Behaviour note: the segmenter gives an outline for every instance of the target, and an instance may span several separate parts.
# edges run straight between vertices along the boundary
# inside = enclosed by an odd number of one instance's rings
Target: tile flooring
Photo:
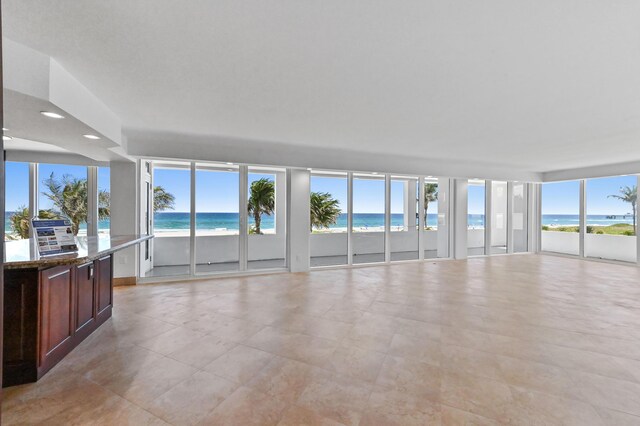
[[[541,255],[517,255],[454,261],[444,261],[209,280],[116,288],[114,316],[38,383],[5,389],[2,418],[4,424],[221,425],[490,425],[495,424],[640,425],[640,268]]]

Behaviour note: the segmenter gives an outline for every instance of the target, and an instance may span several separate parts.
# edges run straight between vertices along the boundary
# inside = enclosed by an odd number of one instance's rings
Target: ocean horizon
[[[239,230],[239,213],[225,213],[205,212],[196,214],[196,229],[205,230]],[[190,226],[190,214],[186,212],[160,212],[154,214],[154,226],[156,230],[166,231],[177,230],[188,230]],[[353,228],[379,228],[384,226],[384,213],[354,213],[353,218]],[[633,224],[632,215],[587,215],[587,225],[604,226],[620,223]],[[542,225],[553,226],[577,226],[579,222],[579,215],[548,214],[542,216]],[[469,228],[479,228],[484,226],[484,214],[468,214]],[[404,214],[391,214],[391,227],[404,227]],[[261,228],[265,230],[274,228],[274,216],[262,216]],[[328,228],[347,228],[347,214],[341,214],[336,224],[332,225]],[[427,227],[437,227],[437,214],[429,213],[427,217]],[[99,222],[98,230],[109,231],[110,223],[108,219]],[[10,223],[9,218],[13,212],[5,212],[5,224],[6,232],[10,233]],[[249,226],[255,225],[253,218],[249,217]],[[82,223],[80,227],[81,230],[86,230],[86,224]]]

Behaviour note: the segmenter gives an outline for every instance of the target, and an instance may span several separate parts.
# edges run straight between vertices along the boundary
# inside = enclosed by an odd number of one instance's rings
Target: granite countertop
[[[76,237],[76,242],[78,246],[78,252],[69,254],[40,257],[37,247],[37,241],[33,238],[21,240],[5,242],[5,250],[4,269],[16,269],[37,268],[61,265],[76,264],[80,264],[95,260],[101,257],[134,245],[152,238],[152,235],[131,235],[113,236],[106,234],[107,235],[93,236],[89,237],[83,236]]]

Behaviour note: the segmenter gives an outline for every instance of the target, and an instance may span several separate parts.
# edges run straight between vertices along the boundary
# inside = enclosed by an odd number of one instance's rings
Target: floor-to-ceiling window
[[[485,255],[485,222],[485,180],[473,179],[468,181],[468,220],[467,247],[469,256],[481,255]]]
[[[636,224],[637,176],[628,175],[586,180],[586,219],[585,256],[589,257],[613,260],[635,262],[637,257]]]
[[[239,167],[232,165],[220,165],[198,164],[196,169],[195,188],[196,225],[195,229],[196,249],[195,272],[199,274],[227,271],[239,271],[240,252],[239,243],[240,216],[239,207]]]
[[[311,267],[337,265],[344,265],[348,263],[348,181],[346,173],[328,172],[314,172],[310,176],[310,263]]]
[[[501,181],[491,181],[491,245],[491,254],[503,254],[507,253],[508,228],[508,210],[509,206],[508,199],[508,187],[507,182]]]
[[[140,275],[144,277],[160,277],[184,275],[199,275],[286,267],[286,169],[246,166],[227,163],[202,163],[161,161],[151,163],[151,181],[147,186],[153,189],[153,219],[151,228],[155,237],[151,245],[153,254],[149,261],[141,262]]]
[[[513,252],[517,253],[526,252],[528,251],[529,238],[528,231],[529,222],[528,211],[529,201],[528,184],[521,182],[513,182],[512,205],[512,217],[511,224],[513,240]]]
[[[580,255],[580,236],[579,232],[580,222],[580,181],[565,181],[563,182],[546,183],[542,184],[541,210],[541,224],[542,228],[541,237],[541,249],[545,251],[576,255]]]
[[[5,201],[5,240],[14,240],[28,238],[30,225],[31,213],[29,210],[29,163],[17,162],[5,162],[5,169],[6,176],[5,185],[5,192],[6,196]]]
[[[424,186],[422,190],[422,197],[418,196],[418,208],[422,208],[424,212],[424,259],[441,258],[449,258],[449,212],[447,196],[448,191],[449,179],[445,178],[437,178],[429,176],[424,179]]]
[[[6,187],[7,201],[5,215],[5,239],[13,240],[26,238],[29,234],[30,220],[35,216],[43,219],[64,217],[72,221],[72,228],[76,235],[84,236],[110,232],[110,168],[61,164],[13,162],[6,162]],[[98,214],[97,220],[92,221],[93,212]]]
[[[377,174],[365,174],[359,173],[353,175],[353,221],[352,230],[353,252],[353,264],[385,262],[385,177]]]
[[[391,212],[390,239],[391,261],[410,260],[415,260],[419,258],[419,243],[418,210],[417,195],[419,190],[418,185],[418,178],[410,177],[392,176],[390,184],[390,204]]]
[[[99,234],[110,234],[110,228],[110,167],[98,167],[97,171],[98,207],[98,225],[97,229]]]
[[[38,214],[40,218],[64,217],[71,221],[73,232],[77,235],[87,235],[88,190],[87,167],[83,166],[55,164],[38,164],[38,171],[39,180],[38,185]]]
[[[249,167],[248,174],[248,255],[248,269],[261,269],[282,268],[286,266],[286,169],[280,169],[257,167]]]
[[[191,217],[190,213],[191,193],[191,176],[190,163],[172,162],[168,163],[154,163],[153,172],[153,227],[154,233],[152,261],[153,267],[147,275],[152,276],[167,276],[190,275],[190,239]]]

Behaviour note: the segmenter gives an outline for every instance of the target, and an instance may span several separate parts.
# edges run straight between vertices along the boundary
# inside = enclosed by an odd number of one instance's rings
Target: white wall
[[[485,244],[484,242],[485,234],[485,229],[467,229],[467,248],[484,248]]]
[[[625,236],[587,233],[585,236],[585,256],[589,257],[630,262],[636,262],[637,241],[635,236]],[[579,234],[575,232],[542,231],[542,250],[546,251],[576,255],[579,255]]]
[[[492,185],[491,198],[491,235],[492,237],[491,246],[506,246],[507,242],[508,210],[508,204],[507,183],[505,182],[494,181],[490,184]],[[476,246],[469,245],[469,247],[474,247]]]
[[[310,267],[310,244],[309,240],[310,218],[310,172],[306,170],[291,169],[289,173],[288,185],[289,187],[288,210],[289,216],[289,264],[291,272],[301,272],[308,271]]]
[[[454,176],[471,178],[478,175],[486,179],[527,181],[536,182],[541,181],[541,173],[524,171],[520,168],[508,168],[495,165],[486,165],[476,162],[421,158],[409,155],[389,155],[363,151],[325,147],[313,147],[258,140],[238,139],[225,137],[167,132],[156,132],[139,129],[127,129],[128,147],[128,154],[137,157],[176,159],[241,163],[250,164],[277,165],[284,167],[323,169],[331,170],[374,171],[381,173],[398,173],[416,175]]]
[[[227,235],[225,236],[204,236],[196,238],[196,264],[238,261],[238,235]],[[155,266],[176,265],[184,265],[189,263],[189,237],[183,236],[162,236],[155,238]],[[311,257],[347,255],[347,233],[329,233],[309,234],[307,227],[305,234],[309,236]],[[284,236],[278,235],[249,235],[249,260],[264,260],[284,257]],[[355,254],[368,254],[384,252],[384,232],[358,232],[353,234]],[[391,232],[392,252],[417,251],[417,232]],[[425,231],[425,250],[437,250],[438,231]]]
[[[468,221],[468,183],[467,179],[455,179],[453,182],[453,195],[452,199],[454,204],[453,212],[453,224],[454,240],[453,257],[456,259],[466,259],[467,255],[468,245],[467,247],[468,231],[467,227]]]
[[[449,231],[451,227],[449,222],[451,220],[449,215],[450,209],[451,192],[450,187],[450,180],[447,178],[438,178],[438,232],[443,236],[437,239],[437,257],[442,258],[449,257],[450,249],[449,245],[452,240],[449,235]],[[425,244],[428,244],[429,239],[428,237]],[[429,250],[427,246],[425,250]]]
[[[585,234],[585,256],[606,259],[632,262],[636,262],[636,237],[600,234]],[[542,231],[542,250],[544,251],[575,255],[579,255],[579,234],[575,232]]]
[[[343,233],[319,233],[310,235],[311,257],[347,255],[347,232]],[[353,233],[354,249],[354,254],[363,254],[384,253],[384,232],[357,232]],[[405,232],[391,232],[391,252],[397,252],[418,251],[418,238],[417,231],[407,231]],[[425,250],[437,250],[438,242],[438,231],[425,231]]]
[[[545,251],[575,255],[579,255],[579,245],[580,237],[578,232],[543,231],[542,232],[541,247],[542,251]]]
[[[202,236],[196,238],[196,263],[200,264],[238,261],[239,245],[239,235],[224,235],[222,236]],[[154,266],[189,265],[189,250],[190,240],[188,236],[155,236],[154,241]],[[281,259],[285,257],[285,251],[286,241],[283,233],[282,235],[249,235],[249,260]]]
[[[585,234],[585,256],[590,257],[623,261],[632,262],[636,263],[637,242],[635,236],[627,236],[599,234]]]
[[[138,206],[136,185],[137,179],[137,163],[133,162],[112,162],[110,166],[110,204],[111,218],[110,216],[111,235],[132,235],[138,233],[137,214],[137,204]],[[114,278],[129,277],[135,277],[137,274],[137,254],[136,256],[137,247],[131,247],[117,252],[114,257]]]

